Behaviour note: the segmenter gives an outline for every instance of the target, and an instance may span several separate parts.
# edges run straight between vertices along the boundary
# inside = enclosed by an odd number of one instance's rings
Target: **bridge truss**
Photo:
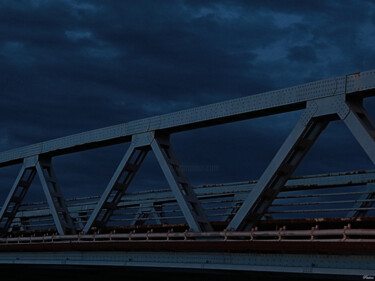
[[[290,178],[300,162],[330,122],[336,120],[344,122],[370,159],[375,164],[375,125],[362,105],[364,99],[375,95],[375,70],[372,70],[223,102],[130,122],[35,144],[0,153],[0,167],[23,163],[19,173],[0,211],[0,263],[20,261],[26,263],[49,260],[59,264],[74,260],[78,264],[92,263],[92,255],[102,256],[122,265],[134,265],[134,260],[140,260],[139,266],[151,265],[163,260],[160,266],[216,268],[276,271],[288,271],[298,273],[334,274],[340,271],[346,275],[375,274],[374,238],[375,234],[375,221],[374,217],[375,171],[366,171]],[[297,110],[304,111],[295,126],[258,180],[253,182],[196,187],[192,186],[172,146],[170,138],[174,133]],[[64,199],[52,164],[53,157],[116,144],[130,141],[129,147],[101,196],[69,200]],[[146,192],[128,193],[128,188],[149,152],[154,153],[171,189]],[[38,175],[47,201],[27,205],[22,202],[36,175]],[[81,261],[76,259],[77,252],[87,252],[88,246],[103,250],[84,254]],[[150,246],[156,251],[150,261],[142,257]],[[39,253],[22,260],[14,251]],[[324,267],[325,261],[334,257],[338,261],[335,266]],[[275,255],[274,263],[261,260],[267,253]],[[111,250],[128,252],[119,259]],[[50,255],[56,251],[63,251],[54,260]],[[203,259],[204,263],[190,261],[195,256]],[[234,263],[226,262],[234,260],[232,251],[238,254]],[[174,249],[179,249],[179,253],[167,256]],[[166,262],[173,257],[182,262]],[[344,253],[351,255],[335,257]],[[217,252],[223,253],[218,259]]]

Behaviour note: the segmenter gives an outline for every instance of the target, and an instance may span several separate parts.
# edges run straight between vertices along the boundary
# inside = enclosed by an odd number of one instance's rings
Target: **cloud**
[[[293,61],[303,63],[307,63],[316,62],[317,60],[316,54],[313,48],[309,46],[297,46],[289,49],[287,58],[291,61]]]
[[[0,117],[1,134],[0,149],[4,150],[45,140],[137,119],[230,99],[374,68],[375,58],[373,29],[375,6],[371,1],[218,1],[167,1],[163,2],[135,1],[4,1],[0,3]],[[298,119],[300,113],[278,116],[190,132],[175,137],[174,141],[184,165],[218,165],[220,169],[208,175],[192,169],[194,183],[251,179],[259,176]],[[65,174],[64,186],[80,186],[78,175],[82,173],[81,185],[98,192],[115,167],[115,163],[125,148],[95,151],[59,158],[57,165]],[[151,159],[144,171],[145,180],[156,176]],[[311,157],[312,164],[302,171],[320,171],[319,159]],[[333,155],[331,163],[340,163],[341,155]],[[329,151],[319,142],[315,151]],[[355,157],[353,164],[360,166],[365,161]],[[90,181],[90,172],[100,176],[101,184],[93,176]],[[349,138],[343,146],[351,146],[355,142]],[[334,127],[332,132],[342,132]],[[141,178],[137,186],[143,185]]]

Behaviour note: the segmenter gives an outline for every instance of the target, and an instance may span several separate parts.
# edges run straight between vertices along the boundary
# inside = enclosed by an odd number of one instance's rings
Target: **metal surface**
[[[366,185],[366,189],[367,193],[362,194],[361,196],[354,206],[354,210],[349,212],[348,211],[347,217],[365,217],[367,213],[367,209],[372,207],[375,201],[375,183],[371,182]]]
[[[35,177],[36,173],[39,175],[40,180],[56,227],[59,234],[63,235],[67,233],[75,233],[75,227],[68,211],[55,174],[53,170],[50,158],[30,157],[32,158],[26,158],[23,165],[0,213],[1,230],[0,235],[6,235],[9,231],[9,229],[30,186]]]
[[[115,251],[69,251],[63,252],[25,252],[21,253],[17,252],[6,252],[0,253],[0,264],[19,264],[58,265],[70,265],[74,266],[83,265],[109,266],[132,267],[164,268],[173,269],[185,269],[247,271],[254,271],[288,273],[297,273],[309,275],[317,275],[324,274],[332,277],[349,276],[361,278],[366,275],[370,276],[374,276],[375,258],[371,255],[358,255],[354,256],[340,255],[283,254],[241,253],[191,252],[153,252],[147,251],[141,252]]]
[[[300,162],[330,121],[339,120],[344,122],[375,165],[375,125],[362,105],[363,99],[375,95],[375,70],[372,70],[293,87],[139,120],[39,143],[0,153],[0,167],[24,162],[0,213],[0,260],[4,264],[54,264],[127,266],[227,270],[261,271],[352,276],[375,275],[375,210],[373,206],[375,190],[375,171],[365,171],[290,178]],[[303,109],[302,116],[258,181],[192,187],[169,141],[172,133]],[[108,184],[103,195],[65,201],[63,197],[51,164],[52,157],[114,144],[131,141],[128,150]],[[150,149],[154,152],[171,190],[127,193],[127,189]],[[25,204],[22,202],[37,173],[48,201]]]
[[[256,186],[240,208],[228,226],[229,229],[240,230],[244,230],[253,227],[258,220],[262,217],[288,179],[297,167],[299,163],[323,130],[331,120],[340,117],[346,124],[363,148],[371,160],[375,165],[375,127],[374,123],[361,105],[361,102],[345,101],[345,95],[339,95],[333,98],[331,97],[307,103],[307,107],[299,122],[291,133],[260,178]]]
[[[106,189],[100,199],[83,230],[86,233],[90,231],[92,227],[100,230],[105,227],[113,213],[113,212],[117,207],[122,197],[125,193],[130,184],[143,161],[147,154],[148,149],[143,147],[137,147],[132,143],[119,165],[111,179]]]
[[[41,154],[59,155],[122,142],[130,141],[132,135],[159,130],[173,132],[198,128],[247,119],[305,108],[306,102],[343,94],[361,98],[374,95],[375,82],[375,71],[371,70],[359,73],[305,84],[280,90],[263,93],[195,108],[139,120],[69,136],[7,151],[0,153],[0,166],[4,166],[22,162],[23,158]]]
[[[241,207],[228,226],[229,229],[240,230],[247,230],[253,227],[255,222],[259,220],[263,215],[277,195],[281,190],[304,156],[308,151],[328,123],[328,119],[323,119],[313,118],[315,113],[315,108],[311,106],[307,108],[304,114],[271,162],[248,197],[243,203]]]
[[[88,233],[93,227],[97,230],[101,230],[105,227],[125,192],[150,149],[154,152],[157,159],[165,175],[175,197],[187,222],[192,230],[197,231],[208,231],[212,230],[209,222],[188,180],[178,162],[177,157],[173,150],[169,141],[169,136],[159,136],[155,137],[153,133],[134,135],[131,144],[100,200],[91,216],[83,229],[83,233]]]
[[[156,137],[151,144],[151,146],[164,173],[181,210],[185,217],[187,222],[192,230],[197,231],[211,231],[212,228],[198,199],[193,189],[190,184],[188,179],[178,162],[177,157],[171,146],[169,140],[169,136]]]
[[[35,167],[29,167],[24,163],[6,200],[4,204],[1,209],[0,216],[0,220],[1,226],[0,231],[1,235],[8,233],[11,224],[14,219],[19,208],[35,176],[36,172]]]
[[[38,160],[36,164],[36,169],[38,174],[50,209],[58,232],[61,236],[68,233],[75,233],[76,230],[71,217],[67,208],[57,180],[57,178],[52,167],[51,159],[47,158],[43,158]]]
[[[375,164],[375,125],[366,111],[362,105],[362,100],[357,100],[348,102],[348,115],[340,116],[349,129],[357,140],[373,163]]]
[[[373,184],[375,177],[375,171],[361,171],[357,172],[350,172],[300,177],[290,179],[271,205],[273,214],[285,212],[283,209],[295,206],[299,207],[298,212],[305,215],[315,210],[305,210],[311,206],[316,206],[316,210],[321,207],[335,209],[338,205],[341,209],[344,202],[354,212],[360,212],[360,217],[364,217],[371,207],[372,199],[365,199],[375,193],[375,188]],[[117,223],[119,218],[128,225],[161,224],[171,224],[176,216],[184,217],[180,211],[178,204],[171,190],[164,189],[141,192],[128,192],[121,199],[117,206],[120,212],[128,211],[125,214],[112,219],[112,224]],[[237,210],[236,206],[241,204],[248,196],[257,181],[235,183],[208,185],[194,188],[194,191],[207,213],[210,221],[221,220],[226,220],[233,217]],[[10,229],[31,230],[33,225],[42,228],[54,227],[54,222],[51,218],[51,212],[46,201],[21,204],[22,210],[17,212]],[[86,223],[90,214],[98,204],[100,196],[73,198],[67,200],[67,206],[70,214],[75,221],[77,228],[82,228]],[[351,214],[341,212],[341,216],[356,217]]]

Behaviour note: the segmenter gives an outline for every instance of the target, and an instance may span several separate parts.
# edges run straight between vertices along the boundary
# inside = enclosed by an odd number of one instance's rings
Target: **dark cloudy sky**
[[[113,1],[37,0],[11,1],[1,0],[0,5],[0,150],[6,150],[58,137],[156,115],[318,80],[375,68],[375,3],[371,1],[318,1],[139,1]],[[258,178],[298,119],[300,112],[286,114],[177,134],[172,137],[175,149],[193,184],[240,181]],[[54,158],[55,168],[67,197],[100,194],[126,149],[126,144]],[[345,127],[338,121],[328,127],[295,174],[321,173],[374,168],[371,163]],[[136,179],[131,190],[166,187],[166,183],[151,153]],[[1,196],[8,192],[17,172],[18,166],[1,169]],[[371,114],[375,113],[375,103],[368,101],[366,105]]]

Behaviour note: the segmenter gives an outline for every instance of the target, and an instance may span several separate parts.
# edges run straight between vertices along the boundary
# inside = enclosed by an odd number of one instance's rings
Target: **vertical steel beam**
[[[88,233],[93,228],[99,231],[105,227],[124,194],[129,186],[147,154],[150,148],[146,146],[137,147],[134,138],[131,144],[116,170],[105,190],[94,210],[82,231],[84,233]]]
[[[279,150],[254,187],[234,217],[228,225],[228,229],[241,230],[247,230],[253,227],[256,222],[261,219],[263,215],[277,195],[281,190],[300,162],[329,122],[329,118],[319,117],[314,117],[316,110],[316,104],[309,104],[299,121]]]
[[[56,175],[52,167],[51,158],[40,158],[36,165],[36,169],[38,173],[39,177],[41,183],[52,215],[59,234],[62,235],[69,233],[74,235],[76,232],[74,224],[68,210],[59,185],[57,179]]]
[[[188,224],[192,231],[212,231],[211,225],[190,183],[182,168],[179,164],[177,157],[171,146],[169,139],[169,135],[161,135],[156,137],[151,144],[152,149],[155,154],[158,161],[177,201],[185,218],[186,218]]]
[[[35,166],[30,164],[29,159],[25,159],[23,164],[14,183],[0,212],[0,235],[3,236],[7,234],[11,230],[11,225],[22,202],[35,176],[36,172]]]

